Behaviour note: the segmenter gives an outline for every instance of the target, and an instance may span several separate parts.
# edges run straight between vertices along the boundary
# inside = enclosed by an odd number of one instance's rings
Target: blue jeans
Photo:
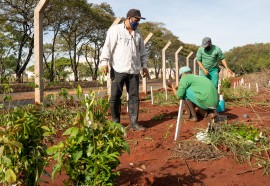
[[[111,89],[110,108],[112,116],[112,120],[115,122],[120,123],[121,102],[121,98],[123,91],[123,87],[125,83],[126,87],[126,88],[129,95],[128,106],[129,115],[130,119],[130,125],[138,124],[139,103],[139,74],[135,74],[119,73],[114,70],[114,69],[110,69],[113,70],[111,77],[112,80]]]

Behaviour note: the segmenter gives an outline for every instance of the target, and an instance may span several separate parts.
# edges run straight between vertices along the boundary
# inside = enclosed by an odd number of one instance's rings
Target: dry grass
[[[172,156],[168,158],[170,159],[175,158],[181,158],[185,160],[204,161],[214,160],[222,158],[223,156],[222,152],[216,148],[212,145],[210,145],[194,140],[186,140],[184,141],[179,141],[175,148],[175,149],[172,150]]]

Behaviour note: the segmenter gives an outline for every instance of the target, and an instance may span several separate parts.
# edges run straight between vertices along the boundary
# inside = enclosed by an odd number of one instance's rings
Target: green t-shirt
[[[196,56],[197,61],[203,62],[202,63],[202,64],[206,70],[209,70],[213,68],[217,68],[219,64],[219,61],[224,59],[225,58],[223,53],[222,52],[220,48],[214,45],[213,44],[211,49],[207,51],[205,48],[201,47],[198,50]]]
[[[183,76],[180,80],[179,86],[177,92],[177,98],[182,99],[186,98],[186,90],[191,88],[195,95],[194,95],[190,98],[189,98],[192,102],[196,104],[196,103],[200,104],[197,106],[202,106],[207,108],[216,107],[217,107],[219,100],[217,90],[209,79],[205,77],[192,74],[188,74]],[[193,98],[194,96],[196,100],[192,100]]]

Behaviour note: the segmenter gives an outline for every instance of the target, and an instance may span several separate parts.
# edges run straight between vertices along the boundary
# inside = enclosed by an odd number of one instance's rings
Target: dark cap
[[[203,38],[201,47],[205,48],[211,45],[212,44],[211,39],[212,38],[206,37],[204,38]]]
[[[134,9],[130,9],[127,14],[127,17],[134,17],[140,19],[144,19],[146,18],[142,17],[141,16],[140,10]]]

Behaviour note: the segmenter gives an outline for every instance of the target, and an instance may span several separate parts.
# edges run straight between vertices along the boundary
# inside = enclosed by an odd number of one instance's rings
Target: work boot
[[[135,99],[130,100],[132,99],[128,100],[128,110],[130,119],[130,123],[133,124],[139,123],[138,122],[139,106],[139,100]]]
[[[146,131],[146,128],[142,126],[141,126],[137,123],[135,124],[131,124],[129,128],[132,130],[136,131],[141,130],[142,131]]]
[[[121,105],[121,99],[119,102],[119,100],[117,101],[110,101],[110,107],[112,119],[113,122],[120,123],[120,119]]]

